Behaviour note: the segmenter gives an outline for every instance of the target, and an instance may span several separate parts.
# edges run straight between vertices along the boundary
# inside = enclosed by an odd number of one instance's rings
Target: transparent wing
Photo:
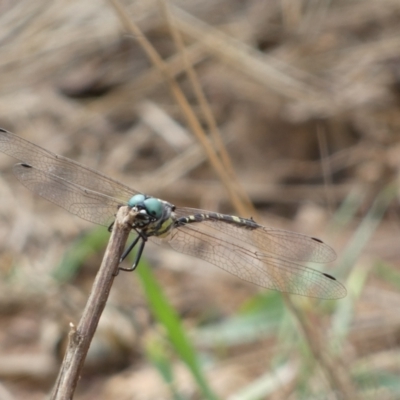
[[[210,224],[216,237],[221,233],[228,237],[228,240],[235,240],[239,239],[242,244],[247,244],[254,247],[258,257],[268,256],[269,254],[273,254],[289,260],[322,263],[330,262],[336,260],[336,254],[334,250],[320,240],[309,236],[297,233],[263,226],[256,223],[250,219],[250,224],[255,227],[253,230],[242,225],[231,224],[216,220],[208,220],[200,223],[200,225],[205,224],[204,228]],[[196,214],[215,215],[215,213],[199,209],[185,208],[178,208],[174,211],[178,218]],[[201,231],[202,227],[196,226],[197,230]]]
[[[108,226],[114,221],[118,207],[126,204],[116,199],[82,187],[59,177],[25,164],[16,164],[13,169],[14,174],[16,175],[20,182],[32,191],[50,201],[85,220],[101,225]]]
[[[126,201],[138,192],[96,171],[68,158],[55,154],[16,135],[0,128],[0,151],[40,170],[59,177],[64,180],[99,193]]]
[[[260,226],[254,229],[250,230],[242,226],[238,227],[233,224],[214,220],[206,220],[201,222],[189,224],[175,228],[170,234],[166,241],[174,250],[203,259],[235,275],[244,280],[270,289],[312,297],[328,299],[343,298],[346,294],[346,288],[332,277],[321,272],[294,262],[296,258],[304,261],[304,259],[331,260],[334,252],[330,247],[319,242],[314,246],[314,239],[286,231],[273,230]],[[306,249],[299,249],[304,244]],[[287,249],[290,254],[284,254]]]

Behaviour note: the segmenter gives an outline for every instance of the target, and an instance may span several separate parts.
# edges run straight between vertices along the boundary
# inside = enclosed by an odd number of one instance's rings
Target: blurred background
[[[400,399],[400,266],[398,184],[400,165],[400,0],[237,0],[133,1],[21,0],[0,2],[0,126],[54,152],[65,155],[139,190],[179,205],[250,217],[265,225],[319,237],[335,249],[339,258],[330,265],[312,266],[337,277],[348,289],[347,297],[333,302],[286,295],[253,286],[207,263],[151,244],[147,245],[140,267],[133,273],[121,273],[116,279],[77,388],[75,399],[382,399]],[[110,233],[72,215],[27,191],[12,175],[13,159],[0,153],[0,399],[43,399],[54,385],[67,341],[69,323],[78,324]]]

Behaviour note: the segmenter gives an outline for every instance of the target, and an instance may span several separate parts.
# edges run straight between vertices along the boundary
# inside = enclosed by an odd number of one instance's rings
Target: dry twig
[[[92,290],[81,319],[76,329],[71,323],[71,329],[69,337],[69,342],[59,374],[51,396],[51,400],[67,400],[72,399],[90,344],[107,301],[112,284],[118,270],[120,259],[122,253],[131,228],[131,222],[135,215],[128,207],[121,207],[118,212],[107,248],[101,265],[96,277]]]

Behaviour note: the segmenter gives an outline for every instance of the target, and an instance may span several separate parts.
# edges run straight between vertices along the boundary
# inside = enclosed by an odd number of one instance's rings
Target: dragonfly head
[[[139,212],[138,219],[140,219],[140,225],[144,226],[145,225],[159,221],[165,218],[166,208],[164,202],[158,199],[140,194],[137,194],[131,198],[128,202],[128,206],[134,209]]]

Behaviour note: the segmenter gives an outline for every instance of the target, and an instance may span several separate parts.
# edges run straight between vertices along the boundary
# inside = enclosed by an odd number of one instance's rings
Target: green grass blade
[[[169,303],[161,287],[156,280],[147,263],[142,261],[136,271],[141,281],[145,291],[148,302],[153,314],[158,321],[165,329],[172,345],[175,350],[191,372],[200,389],[203,394],[204,398],[212,400],[218,399],[209,386],[207,381],[200,367],[197,355],[193,346],[187,336],[177,313]]]
[[[53,277],[59,282],[69,281],[77,272],[83,263],[91,256],[98,253],[104,252],[108,239],[109,241],[110,233],[103,227],[99,227],[94,229],[93,229],[88,233],[78,238],[66,252],[62,260],[53,273]]]
[[[163,379],[167,385],[174,400],[183,400],[184,398],[179,393],[176,387],[174,376],[174,372],[172,362],[168,356],[167,351],[164,344],[159,340],[153,338],[148,340],[146,344],[146,350],[147,358],[151,360],[153,364],[158,370]]]

